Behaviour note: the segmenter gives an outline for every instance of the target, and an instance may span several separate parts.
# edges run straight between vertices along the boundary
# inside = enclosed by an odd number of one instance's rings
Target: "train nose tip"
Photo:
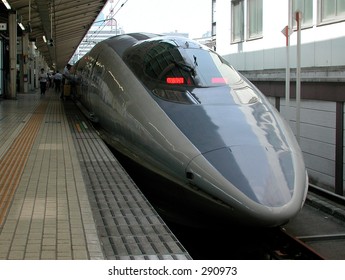
[[[291,199],[293,195],[295,174],[293,164],[292,155],[290,151],[282,150],[278,150],[271,147],[251,146],[235,146],[231,147],[227,147],[205,153],[202,156],[220,173],[220,177],[225,178],[232,186],[245,195],[251,200],[264,206],[273,207],[280,207],[286,205]],[[216,182],[218,188],[221,188],[223,193],[232,193],[228,186],[221,182]],[[190,166],[191,170],[201,166],[197,161],[202,159],[194,159]],[[213,174],[209,180],[213,180],[217,176]]]

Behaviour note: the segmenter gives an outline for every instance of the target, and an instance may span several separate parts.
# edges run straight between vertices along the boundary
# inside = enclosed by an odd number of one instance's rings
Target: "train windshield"
[[[257,97],[254,92],[231,65],[216,53],[196,42],[185,38],[171,37],[161,37],[141,42],[128,49],[124,54],[123,59],[141,81],[159,97],[172,101],[185,103],[189,91],[188,88],[204,88],[225,86],[227,85],[233,89],[236,93],[240,93],[239,97],[242,103],[252,103],[257,101]]]
[[[216,54],[210,51],[202,49],[183,49],[175,48],[152,58],[145,64],[145,72],[149,77],[162,83],[171,84],[177,84],[189,86],[204,87],[218,86],[226,84],[232,84],[237,83],[240,79],[239,75]]]
[[[177,38],[168,38],[159,40],[149,40],[138,44],[130,49],[124,56],[124,60],[144,83],[149,82],[156,82],[169,85],[181,85],[199,87],[204,87],[221,86],[227,84],[232,86],[238,83],[242,80],[236,71],[222,58],[217,54],[212,51],[193,41],[187,39]]]

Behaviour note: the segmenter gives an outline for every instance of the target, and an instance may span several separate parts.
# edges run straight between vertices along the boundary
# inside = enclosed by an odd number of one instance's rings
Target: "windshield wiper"
[[[197,59],[198,58],[194,55],[193,54],[194,61],[194,65],[197,66],[198,66]]]
[[[187,72],[191,73],[191,74],[194,78],[196,74],[195,69],[195,68],[182,62],[172,61],[171,62],[173,63],[178,67],[183,70]]]

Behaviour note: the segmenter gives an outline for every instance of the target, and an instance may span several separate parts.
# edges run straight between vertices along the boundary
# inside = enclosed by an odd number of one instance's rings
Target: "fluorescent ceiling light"
[[[7,1],[8,0],[2,0],[3,4],[5,5],[8,10],[11,10],[11,6],[10,5]]]
[[[25,28],[21,22],[19,23],[18,24],[23,31],[25,30]]]

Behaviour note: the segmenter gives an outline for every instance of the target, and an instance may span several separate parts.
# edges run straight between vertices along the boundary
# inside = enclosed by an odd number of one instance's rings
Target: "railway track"
[[[275,234],[275,238],[272,242],[270,246],[272,246],[271,250],[268,253],[270,259],[285,260],[287,259],[292,260],[321,260],[326,259],[306,243],[299,239],[293,236],[286,232],[283,228],[278,228],[278,234]]]
[[[332,260],[345,260],[345,253],[343,249],[345,246],[345,198],[343,197],[324,190],[313,185],[310,185],[306,203],[300,214],[289,224],[281,229],[294,240],[307,248],[309,248],[323,259]]]

